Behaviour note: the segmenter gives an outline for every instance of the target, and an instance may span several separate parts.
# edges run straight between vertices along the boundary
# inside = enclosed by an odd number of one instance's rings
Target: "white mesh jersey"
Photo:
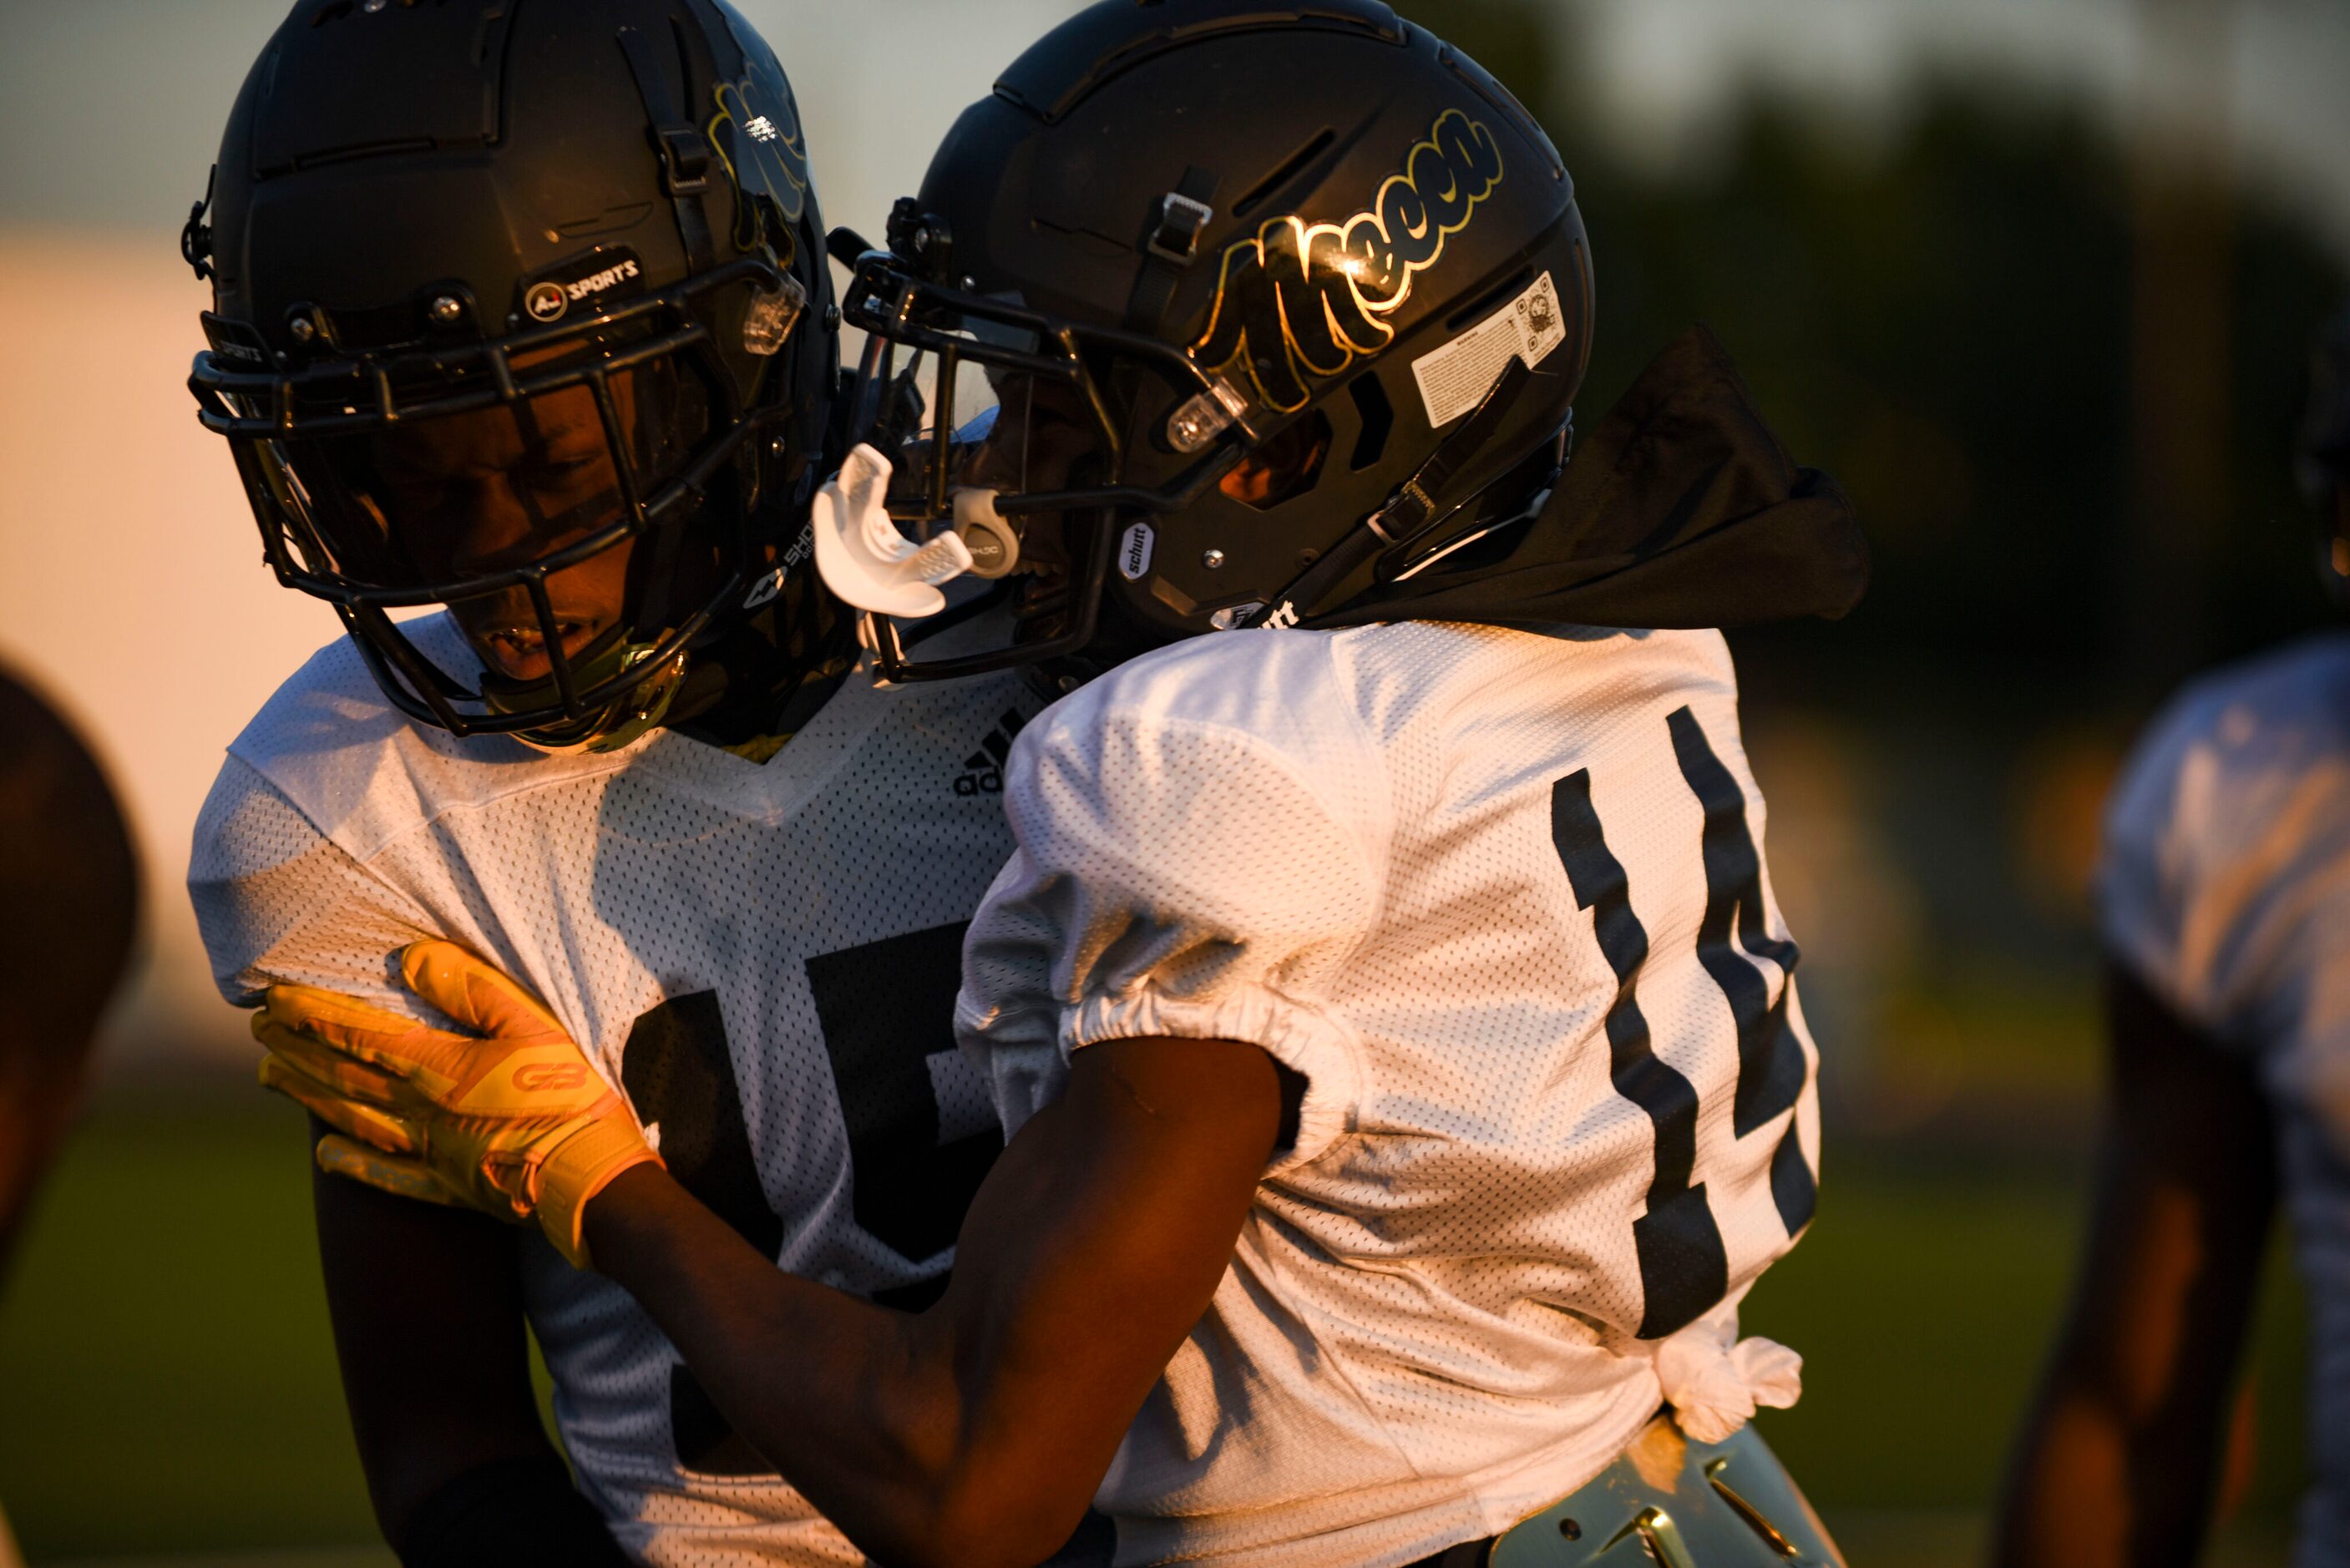
[[[1008,1128],[1060,1093],[1070,1051],[1113,1037],[1222,1037],[1257,1044],[1308,1079],[1296,1141],[1270,1169],[1211,1306],[1154,1389],[1095,1501],[1118,1525],[1117,1561],[1377,1568],[1498,1531],[1593,1477],[1659,1406],[1655,1349],[1663,1335],[1727,1327],[1748,1284],[1791,1245],[1814,1211],[1818,1131],[1813,1050],[1790,981],[1795,958],[1762,863],[1762,806],[1741,745],[1729,650],[1714,632],[1531,631],[1423,623],[1215,637],[1149,654],[1056,703],[1023,732],[1007,772],[1006,809],[1021,845],[971,926],[956,1032],[989,1076]]]
[[[2253,1060],[2276,1119],[2285,1198],[2313,1324],[2311,1428],[2315,1481],[2303,1510],[2296,1561],[2310,1567],[2350,1562],[2350,636],[2315,639],[2193,685],[2149,731],[2111,799],[2099,892],[2106,944],[2184,1019]]]
[[[667,732],[611,755],[548,756],[499,737],[463,740],[410,724],[387,706],[351,645],[340,641],[315,656],[236,741],[196,829],[190,886],[221,988],[240,1003],[278,980],[320,984],[413,1012],[390,955],[420,936],[444,936],[484,955],[543,998],[631,1102],[681,1179],[785,1270],[897,1304],[916,1305],[941,1286],[963,1207],[1003,1141],[983,1082],[955,1048],[950,1026],[963,924],[1012,849],[1000,800],[1002,759],[1033,702],[1013,676],[883,690],[859,672],[764,766]],[[527,1311],[554,1376],[562,1436],[582,1482],[634,1555],[662,1565],[858,1563],[862,1556],[731,1434],[657,1328],[617,1285],[573,1270],[533,1231],[523,1242]]]

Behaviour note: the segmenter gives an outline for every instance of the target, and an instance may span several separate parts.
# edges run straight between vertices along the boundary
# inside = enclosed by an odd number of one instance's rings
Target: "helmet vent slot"
[[[1360,416],[1360,429],[1350,461],[1350,472],[1360,472],[1374,466],[1382,459],[1394,421],[1393,409],[1376,369],[1356,377],[1347,388]]]
[[[1534,268],[1527,266],[1519,269],[1479,295],[1462,308],[1452,314],[1445,322],[1445,332],[1449,337],[1483,319],[1508,301],[1522,294],[1534,280]]]
[[[1232,210],[1233,216],[1239,218],[1247,216],[1289,182],[1336,140],[1336,131],[1326,127],[1263,177],[1237,201]]]
[[[1309,493],[1318,483],[1333,442],[1332,427],[1326,414],[1317,409],[1281,430],[1251,451],[1248,461],[1224,476],[1219,487],[1227,496],[1263,513]]]
[[[514,0],[482,0],[462,6],[402,0],[332,0],[315,10],[298,8],[272,47],[276,62],[251,121],[252,170],[263,179],[335,159],[494,145],[503,119],[503,65]]]

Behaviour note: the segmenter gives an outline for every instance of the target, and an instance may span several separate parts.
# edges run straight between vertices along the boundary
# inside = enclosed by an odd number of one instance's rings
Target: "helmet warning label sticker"
[[[1414,361],[1412,367],[1431,429],[1440,428],[1472,411],[1513,358],[1523,358],[1530,369],[1536,367],[1567,337],[1565,317],[1552,275],[1546,270],[1517,298],[1458,337]]]

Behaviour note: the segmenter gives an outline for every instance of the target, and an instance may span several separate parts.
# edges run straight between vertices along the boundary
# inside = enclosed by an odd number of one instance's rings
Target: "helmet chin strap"
[[[1440,499],[1454,478],[1496,434],[1502,423],[1532,382],[1534,374],[1523,358],[1513,358],[1469,416],[1397,490],[1385,505],[1370,514],[1304,570],[1269,603],[1235,625],[1253,628],[1276,628],[1299,626],[1323,607],[1323,602],[1357,571],[1388,551],[1409,548],[1448,514]]]
[[[515,732],[515,737],[536,750],[553,754],[594,753],[621,750],[661,724],[683,680],[689,656],[681,650],[597,713],[536,730]],[[667,633],[659,633],[649,640],[632,641],[619,637],[589,658],[574,673],[576,686],[588,688],[636,668],[650,657]],[[556,689],[551,680],[525,685],[483,680],[483,701],[494,712],[524,711],[549,701]]]

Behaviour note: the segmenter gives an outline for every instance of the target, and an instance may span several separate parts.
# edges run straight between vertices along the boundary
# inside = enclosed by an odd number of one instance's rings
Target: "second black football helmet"
[[[911,659],[887,616],[874,618],[885,674],[901,679],[952,675],[1005,663],[1121,657],[1159,641],[1242,625],[1311,620],[1461,543],[1555,472],[1590,346],[1592,272],[1571,179],[1551,141],[1521,106],[1472,60],[1372,0],[1274,7],[1235,0],[1104,0],[1044,36],[952,127],[916,197],[899,204],[885,249],[865,254],[844,302],[845,319],[868,332],[856,430],[899,470],[888,509],[919,539],[960,532],[982,576],[1022,572],[1020,645],[951,661]]]

